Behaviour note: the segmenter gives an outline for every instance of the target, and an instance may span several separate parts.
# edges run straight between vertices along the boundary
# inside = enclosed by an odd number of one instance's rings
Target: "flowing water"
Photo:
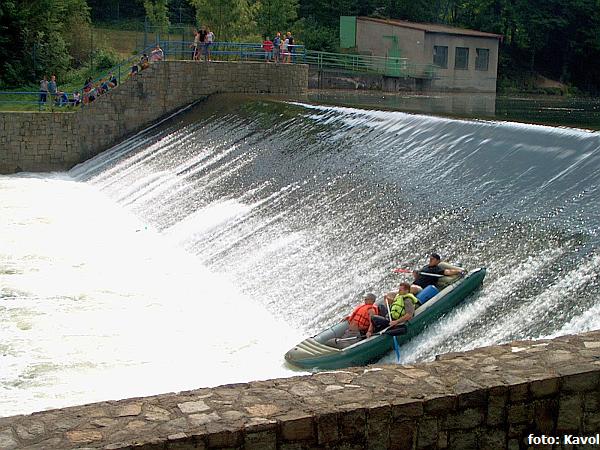
[[[421,267],[431,250],[466,267],[486,266],[489,272],[482,289],[402,349],[402,362],[423,361],[440,353],[513,340],[554,336],[600,328],[599,178],[600,174],[600,133],[581,130],[502,122],[447,119],[414,114],[217,96],[194,109],[132,138],[63,174],[0,176],[0,416],[85,402],[297,374],[283,363],[283,352],[301,339],[341,319],[367,290],[382,294],[407,278],[392,272],[393,267]]]

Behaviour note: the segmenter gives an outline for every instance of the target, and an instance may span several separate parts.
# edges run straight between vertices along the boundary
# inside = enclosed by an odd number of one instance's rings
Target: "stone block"
[[[585,392],[597,390],[600,374],[600,372],[596,371],[587,371],[583,373],[577,373],[569,375],[565,375],[562,380],[561,390],[565,392]]]
[[[392,400],[392,414],[394,421],[398,420],[402,420],[411,417],[419,417],[423,415],[424,411],[423,402],[421,401],[407,400]]]
[[[44,422],[33,420],[35,421],[28,422],[26,425],[22,424],[17,424],[14,428],[17,435],[21,440],[26,441],[34,440],[44,435],[46,430]]]
[[[524,402],[528,400],[529,388],[529,383],[522,383],[520,384],[513,385],[509,387],[509,400],[511,404],[519,403]]]
[[[463,429],[475,428],[482,424],[484,419],[484,414],[482,408],[471,408],[465,410],[448,414],[444,419],[442,429],[449,430]]]
[[[497,429],[487,429],[481,432],[479,440],[479,445],[481,450],[492,450],[503,449],[507,447],[507,434],[505,430],[495,428]]]
[[[508,442],[507,450],[519,450],[520,448],[518,439],[510,439]]]
[[[552,433],[555,428],[558,408],[558,401],[550,399],[548,400],[536,401],[533,406],[534,410],[534,422],[536,429],[540,434],[549,435]]]
[[[0,430],[0,448],[3,449],[10,450],[15,449],[19,447],[16,437],[10,428],[5,428],[7,429]]]
[[[518,404],[516,405],[512,405],[508,407],[508,414],[507,418],[509,424],[516,424],[529,423],[532,418],[532,407],[528,404]]]
[[[442,449],[448,448],[448,432],[446,431],[438,431],[438,437],[437,448]]]
[[[313,447],[306,443],[280,443],[279,445],[279,449],[282,450],[312,450]]]
[[[434,418],[425,418],[420,420],[418,425],[417,442],[417,448],[425,448],[436,445],[439,437],[439,433],[438,420]]]
[[[282,440],[287,441],[314,440],[315,436],[314,424],[312,416],[308,416],[299,418],[287,420],[283,420],[280,425]]]
[[[328,414],[322,414],[317,417],[317,438],[318,444],[323,444],[328,443],[339,440],[338,418],[336,413],[330,413]]]
[[[244,450],[277,450],[277,435],[275,429],[270,429],[268,430],[253,432],[246,433],[244,440]]]
[[[185,433],[181,433],[169,436],[168,435],[167,442],[163,444],[167,450],[180,450],[195,449],[199,448],[198,443],[194,437],[185,435]]]
[[[584,411],[600,411],[600,392],[590,392],[585,395],[584,400]]]
[[[468,431],[458,430],[456,431],[450,431],[448,438],[448,448],[455,450],[472,450],[478,448],[478,444],[477,435],[474,430]]]
[[[415,446],[417,427],[413,421],[404,421],[393,425],[386,436],[390,440],[380,440],[376,441],[380,448],[396,450],[411,450],[415,448]],[[369,444],[371,443],[369,439]]]
[[[597,410],[593,412],[588,412],[584,413],[583,424],[583,432],[587,434],[591,433],[595,433],[600,431],[600,410]]]
[[[512,439],[513,438],[519,439],[522,441],[523,437],[531,433],[532,431],[532,424],[508,424],[508,437]]]
[[[498,406],[489,404],[487,409],[486,420],[487,425],[493,426],[497,426],[504,425],[507,419],[507,414],[505,406]]]
[[[237,447],[241,445],[245,441],[243,433],[239,430],[233,431],[225,430],[223,431],[211,433],[206,435],[208,446],[210,448]],[[197,436],[196,440],[199,440]]]
[[[425,401],[423,409],[426,414],[431,415],[445,415],[451,412],[456,410],[457,404],[457,397],[453,395],[449,395],[430,399]]]
[[[559,378],[552,378],[550,379],[532,381],[530,385],[530,390],[531,394],[534,399],[549,397],[558,394],[559,388]]]
[[[390,435],[390,429],[392,418],[391,406],[381,406],[379,407],[374,407],[367,410],[367,442],[375,448],[382,446],[381,448],[387,448]],[[398,425],[394,424],[394,429],[396,429]]]
[[[574,394],[562,394],[559,399],[559,403],[557,425],[556,427],[557,431],[576,431],[580,429],[583,412],[582,409],[582,401],[579,394],[572,393]]]
[[[484,389],[481,389],[476,391],[458,395],[458,408],[462,409],[487,406],[488,391]]]
[[[358,409],[356,410],[341,412],[339,419],[339,427],[341,439],[346,440],[358,441],[363,442],[366,438],[367,434],[366,417],[366,411],[363,409]]]

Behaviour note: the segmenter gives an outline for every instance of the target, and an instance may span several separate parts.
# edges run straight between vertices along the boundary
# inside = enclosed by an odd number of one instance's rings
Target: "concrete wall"
[[[356,36],[356,42],[358,51],[377,56],[388,56],[388,52],[392,47],[392,39],[382,37],[385,36],[396,36],[401,53],[399,57],[408,58],[411,63],[424,64],[430,64],[430,61],[424,61],[425,31],[394,26],[395,25],[357,19]]]
[[[308,67],[304,65],[276,64],[257,62],[225,62],[201,63],[190,61],[157,62],[134,79],[129,80],[79,111],[72,113],[41,113],[35,112],[13,113],[0,113],[0,173],[12,173],[18,171],[63,171],[103,151],[126,137],[174,111],[205,96],[217,93],[263,93],[295,96],[306,92],[308,85]]]
[[[331,371],[305,376],[241,384],[68,408],[0,419],[0,448],[5,450],[94,448],[113,449],[278,449],[285,450],[316,449],[500,449],[553,448],[552,445],[534,446],[537,442],[556,440],[556,448],[593,448],[589,446],[571,446],[582,438],[600,440],[600,422],[600,331],[546,341],[524,341],[438,357],[435,362],[403,366],[391,365]]]
[[[429,64],[433,64],[433,46],[448,46],[448,65],[447,69],[436,68],[436,76],[432,81],[432,90],[464,91],[477,92],[496,92],[498,53],[499,44],[498,39],[492,38],[427,33],[425,37],[425,58]],[[457,47],[464,47],[469,48],[468,70],[455,69],[455,56]],[[489,65],[487,71],[475,70],[476,48],[489,49]]]

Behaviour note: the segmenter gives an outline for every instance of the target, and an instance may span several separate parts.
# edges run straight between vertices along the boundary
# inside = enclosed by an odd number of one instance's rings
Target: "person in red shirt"
[[[274,46],[273,43],[268,36],[267,36],[263,42],[262,47],[265,53],[265,60],[267,61],[271,61],[272,59],[272,54]]]

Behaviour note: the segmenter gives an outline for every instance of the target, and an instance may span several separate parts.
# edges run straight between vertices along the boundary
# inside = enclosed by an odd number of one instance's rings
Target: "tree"
[[[189,0],[196,10],[196,17],[199,24],[210,27],[215,34],[217,40],[225,41],[243,37],[248,34],[256,31],[256,25],[254,18],[257,8],[257,4],[250,5],[248,0]]]
[[[89,25],[89,11],[85,0],[51,0],[23,1],[5,0],[0,3],[0,67],[0,83],[13,85],[35,80],[41,74],[55,73],[59,77],[66,75],[73,61],[70,50],[81,44],[80,40],[74,32],[77,27],[81,28]]]
[[[169,19],[168,0],[144,0],[144,7],[146,12],[146,16],[150,25],[154,26],[161,32],[168,32],[169,26],[170,24]]]
[[[258,30],[261,35],[273,36],[277,30],[284,32],[290,29],[290,25],[296,20],[298,13],[298,0],[260,0],[257,4],[257,10],[256,14]]]

